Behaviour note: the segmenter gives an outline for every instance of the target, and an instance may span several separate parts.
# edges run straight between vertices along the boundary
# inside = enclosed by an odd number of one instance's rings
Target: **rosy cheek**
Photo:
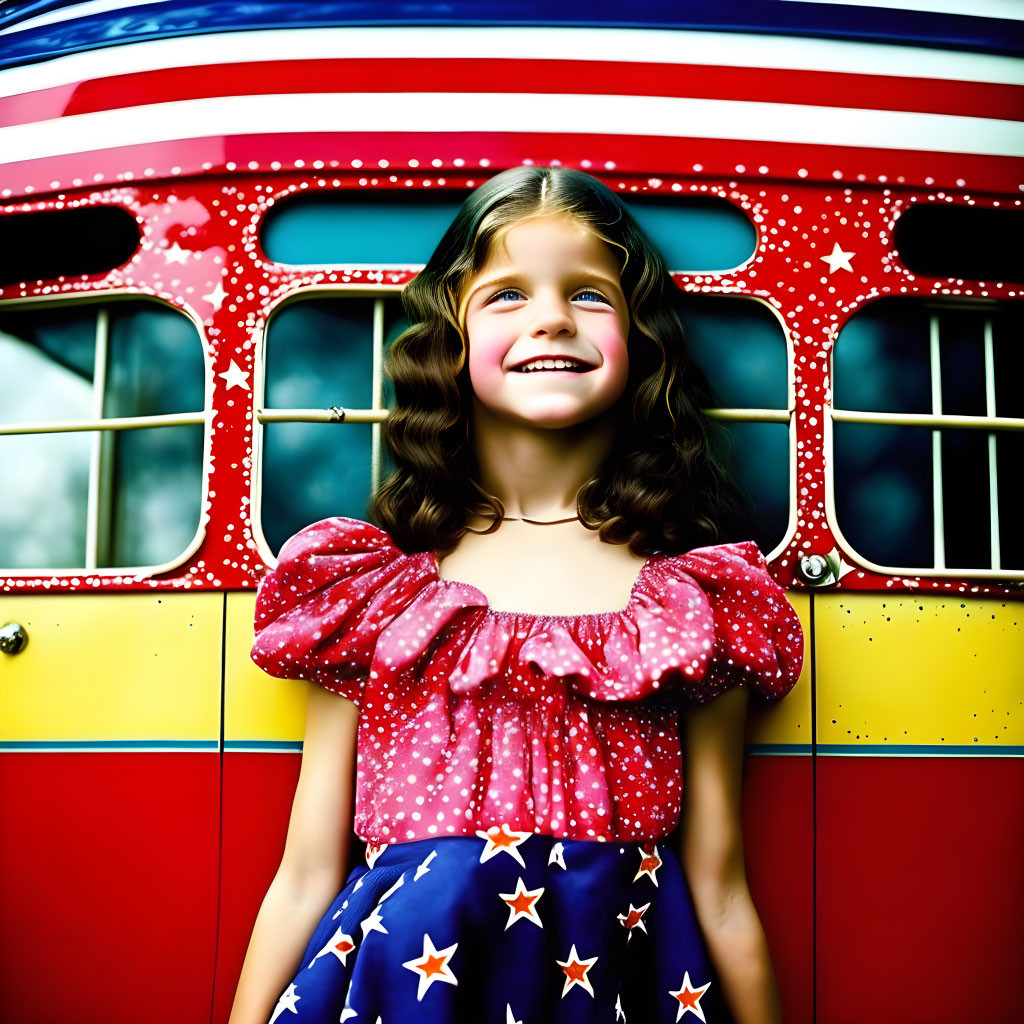
[[[488,376],[502,372],[503,361],[508,349],[508,341],[505,333],[482,325],[475,325],[469,330],[468,361],[471,376]]]
[[[614,376],[620,376],[624,381],[628,375],[628,349],[620,329],[610,325],[608,329],[595,336],[593,340],[602,355],[604,367]]]

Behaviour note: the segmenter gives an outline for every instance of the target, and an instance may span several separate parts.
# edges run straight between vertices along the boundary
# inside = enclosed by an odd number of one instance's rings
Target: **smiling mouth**
[[[558,371],[578,373],[584,373],[596,368],[592,365],[577,359],[557,357],[559,358],[540,358],[527,361],[512,368],[512,372],[527,373]]]

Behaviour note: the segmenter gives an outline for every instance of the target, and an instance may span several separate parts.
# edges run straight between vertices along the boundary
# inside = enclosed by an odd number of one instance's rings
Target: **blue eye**
[[[584,301],[593,302],[598,302],[608,304],[608,300],[600,293],[592,290],[584,290],[576,295],[576,298]]]
[[[512,296],[514,300],[522,298],[522,293],[515,289],[511,288],[507,288],[497,293],[492,297],[491,301],[502,300],[507,296]]]

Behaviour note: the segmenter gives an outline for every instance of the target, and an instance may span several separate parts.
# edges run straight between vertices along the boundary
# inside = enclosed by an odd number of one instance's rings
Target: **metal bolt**
[[[12,622],[0,627],[0,649],[4,654],[13,655],[20,653],[28,642],[28,634],[20,624]]]

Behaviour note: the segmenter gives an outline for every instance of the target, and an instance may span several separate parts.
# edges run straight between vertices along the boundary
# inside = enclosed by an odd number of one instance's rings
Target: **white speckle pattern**
[[[663,837],[677,825],[683,791],[677,713],[680,700],[705,701],[735,684],[748,684],[767,699],[788,693],[800,673],[803,647],[800,623],[753,542],[702,548],[680,555],[656,555],[644,565],[625,610],[562,617],[491,610],[483,594],[471,585],[440,579],[432,552],[407,555],[377,526],[337,516],[310,525],[284,544],[277,567],[265,575],[257,595],[253,660],[273,676],[310,679],[360,705],[355,832],[369,843],[390,844],[443,835],[474,835],[503,824],[513,831],[576,839],[638,841]]]

